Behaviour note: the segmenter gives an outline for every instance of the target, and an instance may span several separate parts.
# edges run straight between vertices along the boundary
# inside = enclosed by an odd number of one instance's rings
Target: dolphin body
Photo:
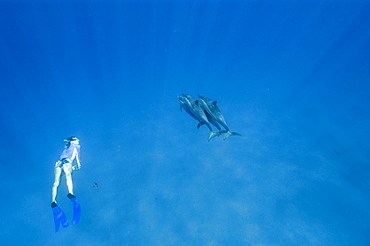
[[[212,132],[212,128],[209,121],[208,121],[207,117],[202,108],[198,105],[193,97],[187,94],[183,94],[184,100],[185,98],[185,103],[188,108],[197,118],[200,123],[199,125],[198,123],[198,128],[203,124],[205,124]]]
[[[205,124],[210,130],[211,132],[208,138],[209,142],[213,137],[221,135],[221,129],[218,123],[211,117],[203,109],[199,104],[198,100],[195,100],[194,98],[187,94],[183,94],[183,96],[178,96],[178,99],[180,103],[180,111],[183,107],[188,114],[199,122],[197,127],[199,130],[199,127]],[[211,123],[217,127],[220,131],[212,131],[212,128],[210,124]]]
[[[217,101],[213,101],[207,97],[198,95],[199,99],[200,97],[199,103],[204,110],[222,126],[225,128],[227,132],[226,132],[224,136],[224,140],[229,137],[232,136],[241,136],[239,133],[233,132],[230,131],[228,126],[220,110],[217,105]]]
[[[221,128],[219,124],[214,117],[213,117],[206,111],[204,109],[200,102],[197,100],[195,100],[195,103],[202,109],[206,116],[208,121],[213,125],[220,131],[223,132],[223,130],[221,130]],[[202,123],[200,123],[198,127],[198,128],[202,125],[204,124]]]
[[[200,122],[197,116],[195,116],[193,112],[188,108],[186,99],[184,97],[180,96],[178,96],[178,99],[180,103],[180,110],[184,109],[189,115],[200,123]]]
[[[210,123],[216,127],[219,131],[212,131],[209,136],[208,138],[208,142],[209,141],[213,138],[217,136],[219,136],[223,133],[227,133],[227,131],[221,129],[220,125],[218,123],[214,117],[213,117],[206,111],[204,109],[198,100],[196,100],[195,103],[200,107],[201,107],[207,118]],[[198,126],[198,130],[199,128],[199,127],[203,125],[203,123],[199,123]]]

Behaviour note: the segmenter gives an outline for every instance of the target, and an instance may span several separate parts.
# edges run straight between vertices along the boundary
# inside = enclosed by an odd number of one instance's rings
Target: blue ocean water
[[[298,245],[370,245],[370,167],[370,50],[370,1],[364,1],[132,1],[0,1],[0,72],[1,180],[0,245]],[[50,203],[54,164],[63,149],[63,139],[75,134],[80,138],[82,169],[73,173],[75,192],[81,204],[82,213],[80,222],[55,234]],[[243,134],[224,140],[220,137],[207,141],[209,130],[204,126],[197,130],[197,122],[180,109],[177,97],[183,93],[204,95],[216,100],[231,130]],[[72,213],[63,176],[57,201],[71,220]]]

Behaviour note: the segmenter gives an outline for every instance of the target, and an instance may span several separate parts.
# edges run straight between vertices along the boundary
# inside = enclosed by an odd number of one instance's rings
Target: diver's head
[[[79,141],[79,139],[77,137],[73,136],[70,137],[65,140],[66,141],[70,142],[75,141]]]
[[[66,146],[69,147],[71,143],[72,144],[79,144],[79,139],[77,137],[73,136],[70,137],[63,141],[67,142],[66,143]]]

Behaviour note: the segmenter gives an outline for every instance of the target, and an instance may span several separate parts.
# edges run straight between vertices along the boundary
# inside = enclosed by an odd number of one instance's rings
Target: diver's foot
[[[53,208],[57,206],[57,203],[56,202],[52,202],[51,205],[52,209]]]
[[[76,198],[76,196],[70,193],[68,193],[67,197],[71,199],[72,198]]]

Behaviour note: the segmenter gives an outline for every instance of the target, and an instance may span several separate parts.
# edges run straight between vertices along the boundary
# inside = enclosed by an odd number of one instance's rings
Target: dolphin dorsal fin
[[[215,101],[211,102],[215,105],[217,105],[217,101]]]

